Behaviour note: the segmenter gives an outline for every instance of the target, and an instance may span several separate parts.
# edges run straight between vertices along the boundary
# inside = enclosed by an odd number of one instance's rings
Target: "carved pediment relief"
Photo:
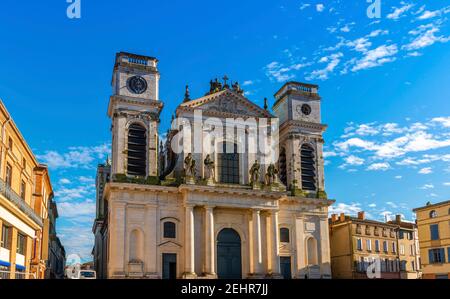
[[[241,95],[229,90],[223,91],[184,103],[179,107],[183,108],[200,109],[206,112],[241,115],[248,117],[268,117],[266,118],[274,117],[269,112],[263,109]]]

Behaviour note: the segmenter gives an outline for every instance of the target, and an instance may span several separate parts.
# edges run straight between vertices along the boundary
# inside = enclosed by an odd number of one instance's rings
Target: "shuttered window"
[[[315,159],[314,150],[308,145],[304,144],[301,149],[301,167],[302,185],[302,189],[305,190],[316,191],[316,174]]]
[[[128,137],[128,158],[127,171],[128,175],[141,176],[146,176],[147,154],[147,149],[146,151],[147,143],[147,133],[145,128],[140,125],[136,124],[132,124],[129,128]]]

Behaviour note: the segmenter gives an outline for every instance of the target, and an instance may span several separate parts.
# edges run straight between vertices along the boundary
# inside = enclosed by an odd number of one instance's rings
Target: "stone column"
[[[279,246],[279,238],[278,211],[272,211],[270,214],[270,230],[271,230],[267,236],[271,236],[271,243],[270,254],[271,266],[272,274],[274,278],[279,278],[281,273],[280,269]]]
[[[212,276],[212,278],[216,278],[215,263],[215,248],[214,225],[214,207],[206,206],[205,209],[205,271],[208,276]]]
[[[328,217],[324,216],[320,218],[320,271],[323,278],[331,278],[331,270],[330,251],[329,234]]]
[[[194,205],[187,205],[185,208],[185,272],[183,276],[185,278],[196,278],[195,267],[195,250],[194,227]]]
[[[261,236],[261,227],[260,210],[253,210],[253,215],[252,219],[253,227],[253,233],[252,237],[253,243],[253,274],[256,275],[261,275],[262,273],[262,259]]]
[[[304,227],[305,229],[304,221],[304,217],[300,217],[295,219],[295,230],[296,244],[297,262],[295,271],[297,274],[297,278],[303,278],[305,275],[306,269],[306,265],[305,256],[306,252],[304,236]]]

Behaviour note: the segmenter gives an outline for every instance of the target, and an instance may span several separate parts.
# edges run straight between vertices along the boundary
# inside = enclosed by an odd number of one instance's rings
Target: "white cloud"
[[[82,146],[74,147],[70,147],[66,153],[60,153],[56,151],[48,151],[41,155],[37,155],[37,157],[42,163],[47,164],[49,168],[53,169],[68,168],[92,168],[95,161],[104,159],[106,155],[110,153],[110,148],[108,144],[105,144],[97,146],[90,147]]]
[[[395,179],[402,179],[402,176],[401,175],[397,175],[396,177],[395,175]]]
[[[373,127],[372,124],[361,124],[355,131],[355,133],[361,136],[374,135],[378,134],[379,132],[379,130],[378,129]]]
[[[338,153],[348,153],[351,151],[368,151],[373,153],[375,159],[396,158],[404,155],[408,153],[421,152],[438,149],[450,146],[450,134],[437,131],[432,133],[428,132],[433,126],[417,122],[405,127],[401,127],[395,123],[377,124],[373,123],[358,125],[352,124],[344,130],[345,134],[340,137],[344,139],[333,143],[333,144]],[[398,165],[410,165],[426,163],[439,160],[445,161],[450,159],[448,155],[424,155],[423,159],[418,159],[410,157],[404,159],[404,161],[397,162]],[[447,118],[434,118],[431,123],[443,123],[445,128]],[[376,136],[377,140],[371,140]]]
[[[322,4],[318,4],[316,5],[316,9],[318,12],[322,12],[324,10],[325,6]]]
[[[394,55],[397,54],[398,50],[397,45],[393,44],[388,46],[384,45],[378,47],[372,50],[367,51],[364,57],[358,60],[351,70],[354,72],[366,69],[371,68],[385,64],[385,63],[394,61],[395,59]]]
[[[341,29],[340,27],[340,31],[345,32],[345,33],[350,32],[352,28],[350,27],[356,24],[354,23],[356,22],[353,22],[345,24]]]
[[[255,82],[251,80],[248,80],[244,81],[242,85],[245,86],[253,85],[254,83]]]
[[[91,183],[91,184],[95,183],[95,179],[92,177],[81,176],[78,178],[81,183]]]
[[[338,214],[343,213],[348,215],[352,215],[356,214],[362,210],[360,206],[360,204],[356,203],[348,204],[340,202],[341,203],[333,204],[329,209],[329,214]]]
[[[344,161],[349,165],[363,165],[365,161],[364,159],[357,157],[353,155],[352,155],[345,158],[344,157]]]
[[[444,127],[446,128],[450,128],[450,116],[446,117],[437,117],[432,119],[432,122],[435,122],[440,124]]]
[[[411,42],[403,46],[402,45],[402,49],[409,51],[420,49],[430,46],[437,42],[446,43],[450,38],[450,37],[438,36],[434,35],[440,31],[438,27],[433,24],[429,24],[427,25],[423,25],[419,26],[417,30],[413,30],[409,32],[412,35],[417,35]]]
[[[289,66],[285,66],[282,64],[278,62],[275,61],[270,63],[265,67],[266,74],[270,79],[274,79],[278,82],[283,82],[295,78],[295,76],[292,72],[292,71],[296,71],[307,66],[311,64],[312,63],[308,63],[302,64],[303,63],[293,64]]]
[[[428,11],[430,10],[425,11],[418,17],[416,18],[419,20],[424,20],[436,17],[436,16],[440,16],[449,12],[450,12],[450,6],[449,6],[433,11]]]
[[[370,165],[367,169],[367,170],[376,171],[385,171],[389,169],[390,169],[390,164],[386,162],[382,162],[380,163],[375,163]]]
[[[368,207],[373,208],[375,208],[377,205],[374,203],[370,204],[369,203]]]
[[[62,184],[69,184],[72,182],[70,180],[66,178],[63,178],[59,180],[59,183]]]
[[[375,147],[375,143],[374,143],[370,141],[363,140],[359,138],[351,138],[347,140],[342,142],[335,143],[336,147],[337,147],[341,150],[347,152],[353,147],[360,148],[366,150],[373,150]]]
[[[330,55],[331,56],[322,57],[319,62],[326,62],[328,63],[326,67],[322,69],[312,71],[308,78],[307,77],[308,80],[315,79],[319,79],[323,80],[328,79],[329,74],[332,73],[337,66],[340,62],[342,56],[344,55],[341,52]]]
[[[91,230],[91,223],[88,225],[66,226],[58,227],[58,234],[66,250],[67,255],[73,254],[77,254],[81,257],[83,261],[88,261],[92,260],[92,254],[91,256],[92,247],[94,243],[94,236]]]
[[[95,192],[95,188],[90,188],[93,186],[89,185],[85,186],[80,185],[72,188],[63,187],[59,188],[55,191],[55,198],[56,196],[58,202],[65,202],[70,201],[74,199],[81,199]]]
[[[404,6],[398,7],[393,7],[393,11],[389,14],[387,16],[388,19],[392,19],[395,20],[399,19],[402,15],[414,6],[414,4],[408,4],[404,2],[402,2],[400,3]]]
[[[450,182],[444,182],[443,185],[446,186],[450,186]]]
[[[433,172],[431,167],[428,167],[420,169],[418,173],[421,174],[431,174]]]
[[[85,216],[92,218],[94,217],[95,211],[95,202],[91,200],[84,200],[86,201],[78,202],[59,202],[58,205],[58,209],[60,216],[65,218],[68,219],[74,219]]]
[[[304,3],[300,6],[300,10],[303,10],[311,6],[311,4],[305,3]]]
[[[432,184],[426,184],[421,187],[419,188],[423,190],[434,189],[434,185]]]

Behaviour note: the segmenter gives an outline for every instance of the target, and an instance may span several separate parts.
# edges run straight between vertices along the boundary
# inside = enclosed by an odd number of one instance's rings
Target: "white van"
[[[92,270],[80,270],[79,275],[79,279],[96,279],[96,271]]]

